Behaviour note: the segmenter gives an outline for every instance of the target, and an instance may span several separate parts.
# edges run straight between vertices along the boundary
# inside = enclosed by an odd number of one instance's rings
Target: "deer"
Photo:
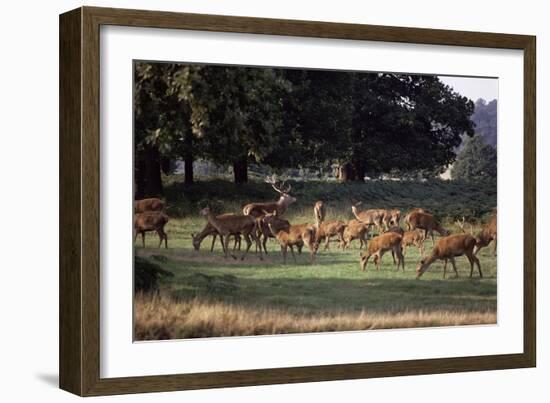
[[[255,219],[248,215],[230,215],[219,218],[213,214],[209,207],[205,207],[200,211],[200,215],[206,218],[208,222],[216,229],[222,240],[224,252],[224,257],[227,258],[229,252],[228,250],[229,236],[237,233],[242,235],[247,243],[247,247],[241,258],[243,261],[252,244],[251,238],[255,241],[257,248],[260,249],[260,260],[263,260],[260,242],[257,233],[257,224]],[[231,252],[231,256],[236,260],[237,258]]]
[[[434,215],[417,211],[410,214],[409,219],[410,230],[421,229],[425,231],[425,239],[430,232],[433,247],[435,245],[433,231],[437,231],[441,236],[445,236],[449,235],[449,231],[442,227],[438,220],[436,219]]]
[[[212,252],[214,248],[216,240],[219,234],[217,230],[208,222],[205,226],[202,231],[197,234],[193,233],[191,235],[194,249],[199,252],[200,246],[202,242],[206,237],[211,235],[213,237],[210,252]],[[237,234],[232,234],[234,237],[233,253],[237,249],[237,245],[239,251],[241,248],[241,237],[239,233],[235,233]],[[227,214],[218,215],[217,218],[222,219],[227,216],[232,216],[235,214],[229,213],[225,213]],[[223,239],[219,238],[221,239],[222,249],[224,248]]]
[[[338,220],[332,220],[330,221],[326,221],[321,223],[317,229],[315,235],[315,246],[317,251],[322,240],[326,240],[324,250],[329,249],[329,244],[330,240],[333,236],[337,236],[341,246],[344,241],[343,234],[347,225],[343,222]]]
[[[348,221],[348,222],[343,234],[343,238],[342,249],[344,250],[348,248],[353,240],[358,239],[360,242],[360,249],[367,245],[368,233],[368,225],[355,219]]]
[[[134,213],[142,213],[148,211],[164,211],[164,202],[157,198],[145,198],[147,199],[138,200],[134,201]]]
[[[169,220],[169,217],[165,213],[156,211],[154,212],[145,212],[134,214],[134,244],[136,241],[138,234],[142,234],[142,239],[143,247],[145,247],[145,232],[156,231],[160,239],[158,248],[160,248],[164,239],[165,244],[165,248],[167,248],[167,243],[168,237],[164,229],[164,227]]]
[[[259,237],[261,240],[261,245],[266,255],[268,254],[266,246],[267,240],[270,238],[275,238],[271,230],[268,225],[269,220],[277,232],[281,229],[286,229],[287,231],[291,224],[287,220],[280,218],[275,210],[273,213],[264,212],[265,215],[256,219],[258,228]],[[266,220],[267,215],[271,215],[273,218]],[[299,249],[301,253],[301,245]]]
[[[401,265],[404,272],[404,257],[403,257],[401,244],[402,238],[399,234],[392,232],[386,232],[371,239],[367,246],[367,250],[362,252],[360,256],[360,266],[363,272],[365,271],[370,257],[374,255],[374,262],[378,272],[380,269],[381,260],[385,252],[392,251],[397,257],[397,270],[399,270],[399,266]]]
[[[487,246],[492,241],[494,241],[493,251],[493,255],[496,256],[497,248],[497,217],[496,212],[489,221],[475,237],[476,241],[476,245],[474,249],[474,253],[476,256],[480,249]]]
[[[382,221],[385,214],[386,210],[380,209],[371,209],[358,212],[357,205],[352,205],[352,211],[357,220],[364,223],[368,225],[374,225],[377,227],[379,234],[382,233]]]
[[[410,231],[411,229],[410,223],[409,222],[411,214],[417,212],[423,213],[427,213],[429,212],[422,208],[411,208],[413,209],[409,210],[405,216],[404,221],[407,227],[407,230]]]
[[[406,256],[406,251],[409,246],[416,246],[420,252],[422,257],[424,257],[424,240],[425,242],[424,232],[420,230],[415,230],[411,231],[405,231],[402,237],[402,241],[403,255]]]
[[[314,210],[315,224],[316,228],[318,229],[321,224],[325,219],[326,214],[326,210],[322,201],[317,201],[314,206]]]
[[[307,245],[310,250],[311,256],[311,263],[315,263],[315,254],[316,252],[314,243],[315,241],[315,227],[309,224],[291,225],[289,227],[277,229],[274,224],[275,215],[272,212],[265,215],[264,220],[272,233],[279,243],[282,251],[284,264],[286,264],[287,252],[289,247],[295,263],[296,261],[293,247]]]
[[[446,276],[447,261],[450,260],[457,278],[459,277],[455,261],[455,257],[461,256],[465,255],[468,259],[471,267],[470,274],[471,279],[473,275],[474,263],[476,264],[479,272],[479,278],[483,277],[480,265],[479,259],[475,256],[473,251],[476,244],[476,239],[472,236],[468,234],[455,234],[441,238],[434,247],[429,257],[421,260],[416,269],[416,279],[420,278],[424,272],[428,269],[433,262],[437,260],[444,260],[443,277],[444,279]]]
[[[253,203],[249,203],[243,207],[243,215],[250,216],[257,218],[264,216],[266,212],[270,213],[277,211],[278,216],[282,216],[286,211],[289,205],[297,201],[296,199],[288,194],[291,190],[291,185],[285,186],[285,182],[279,185],[274,175],[265,179],[265,182],[271,184],[274,190],[280,194],[279,200],[275,202]]]
[[[400,223],[401,213],[401,211],[397,209],[392,209],[390,210],[384,210],[384,214],[382,218],[382,222],[387,231],[391,226],[394,226],[399,227]]]

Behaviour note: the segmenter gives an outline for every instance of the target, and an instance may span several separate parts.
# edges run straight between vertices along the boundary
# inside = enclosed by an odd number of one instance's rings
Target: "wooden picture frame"
[[[534,36],[319,22],[146,11],[83,7],[60,15],[60,347],[60,388],[83,396],[225,387],[334,380],[531,367],[536,365],[536,297],[535,293],[536,247],[536,173],[535,144],[536,78],[535,74],[536,42]],[[524,56],[524,269],[524,302],[523,353],[496,355],[282,368],[118,378],[100,378],[99,256],[100,232],[99,113],[100,25],[109,25],[311,37],[524,50]]]

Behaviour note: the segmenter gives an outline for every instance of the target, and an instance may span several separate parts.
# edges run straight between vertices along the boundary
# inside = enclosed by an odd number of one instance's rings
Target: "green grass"
[[[205,239],[200,251],[194,251],[191,244],[191,233],[200,230],[204,224],[204,219],[194,218],[171,220],[167,227],[169,237],[169,249],[156,249],[157,241],[155,236],[148,234],[146,248],[136,247],[136,253],[140,256],[162,255],[168,259],[155,262],[175,275],[162,283],[163,291],[176,300],[188,300],[197,298],[255,307],[281,308],[289,311],[311,314],[334,312],[358,312],[365,309],[371,311],[396,313],[408,310],[458,310],[475,312],[496,310],[496,260],[491,253],[491,248],[484,248],[479,255],[484,276],[480,281],[475,270],[473,279],[469,279],[469,264],[464,256],[456,259],[460,276],[457,280],[448,265],[447,280],[442,278],[442,262],[435,262],[420,280],[415,280],[415,269],[420,257],[418,250],[412,247],[407,250],[405,271],[396,272],[390,253],[384,256],[381,270],[377,271],[371,262],[365,272],[360,271],[358,242],[356,240],[351,250],[341,251],[333,241],[330,251],[320,251],[314,264],[310,264],[308,253],[297,254],[296,265],[289,254],[287,265],[283,264],[279,247],[275,240],[270,240],[268,244],[269,253],[262,262],[255,254],[253,246],[244,261],[224,258],[218,241],[214,252],[210,252],[210,238]],[[431,251],[431,241],[427,240],[426,251]]]
[[[371,260],[366,272],[360,271],[358,241],[354,241],[350,250],[341,251],[333,241],[330,251],[319,250],[315,264],[310,264],[307,248],[294,262],[289,252],[287,265],[283,264],[279,244],[272,238],[268,243],[268,254],[262,262],[255,253],[254,245],[244,261],[224,258],[218,240],[214,252],[210,252],[211,237],[205,238],[200,251],[193,251],[191,234],[200,231],[207,222],[198,215],[199,208],[208,204],[218,212],[239,212],[246,201],[274,200],[274,193],[268,184],[254,182],[239,186],[219,180],[203,182],[186,189],[176,177],[169,177],[166,189],[166,200],[171,218],[165,229],[169,237],[169,249],[157,249],[158,238],[149,232],[146,237],[146,248],[142,248],[140,238],[136,244],[136,255],[151,260],[175,275],[160,280],[162,303],[137,298],[137,326],[143,339],[188,337],[203,337],[240,334],[259,334],[392,327],[431,326],[496,322],[497,268],[491,245],[479,253],[484,279],[479,279],[476,269],[473,279],[469,279],[470,266],[465,256],[456,258],[460,278],[455,278],[449,263],[446,280],[442,278],[443,261],[436,261],[419,281],[415,277],[415,269],[421,258],[418,250],[412,247],[407,250],[405,272],[396,270],[389,252],[383,257],[381,270],[377,272]],[[284,216],[292,223],[312,222],[312,204],[322,199],[327,207],[327,219],[352,219],[351,202],[362,201],[363,207],[401,208],[403,212],[413,206],[423,207],[440,215],[447,229],[458,232],[453,220],[464,215],[478,230],[496,202],[496,191],[492,184],[470,184],[440,181],[428,182],[385,182],[344,184],[320,182],[293,183],[292,195],[298,198]],[[427,255],[432,250],[431,239],[425,245]],[[227,317],[235,318],[239,325],[228,323]],[[242,317],[255,317],[247,322]],[[297,326],[300,321],[308,325]]]

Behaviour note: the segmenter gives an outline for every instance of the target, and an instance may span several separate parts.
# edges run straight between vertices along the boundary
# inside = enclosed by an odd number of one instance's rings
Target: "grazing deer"
[[[446,236],[438,240],[432,251],[431,255],[427,258],[421,260],[416,269],[416,278],[420,278],[423,274],[436,259],[444,260],[443,278],[446,278],[446,273],[447,261],[450,260],[457,278],[459,276],[454,258],[459,256],[466,255],[471,265],[470,278],[473,276],[474,262],[477,265],[480,278],[483,277],[480,266],[480,263],[473,251],[476,244],[476,241],[474,237],[468,234],[456,234],[452,235]]]
[[[404,257],[403,257],[401,244],[402,238],[399,234],[392,232],[387,232],[375,237],[371,239],[367,246],[367,250],[362,252],[360,258],[360,266],[363,272],[365,271],[369,258],[374,255],[374,262],[378,271],[380,267],[381,260],[384,253],[390,250],[397,256],[397,270],[399,270],[399,266],[401,265],[404,272]]]
[[[290,226],[289,221],[283,219],[278,217],[276,211],[272,213],[268,213],[266,212],[265,216],[256,219],[258,228],[259,236],[261,240],[261,244],[266,255],[268,254],[266,246],[268,238],[275,238],[270,228],[269,229],[268,220],[272,225],[275,228],[276,232],[282,229],[288,230]],[[271,218],[265,219],[269,216],[273,217]],[[301,247],[299,247],[300,251],[301,253]]]
[[[257,203],[250,203],[244,206],[243,210],[243,214],[247,216],[252,216],[257,218],[264,216],[266,212],[271,213],[277,211],[278,216],[282,216],[285,212],[290,204],[296,202],[296,198],[289,195],[291,184],[286,187],[284,182],[279,185],[274,175],[271,177],[266,178],[265,182],[271,184],[274,190],[280,194],[279,200],[275,202]]]
[[[154,212],[146,212],[134,214],[134,244],[139,233],[142,235],[143,248],[145,245],[145,232],[156,231],[160,239],[158,248],[162,245],[163,239],[165,243],[165,248],[167,248],[167,235],[164,230],[164,227],[169,220],[169,217],[165,213],[156,211]]]
[[[425,209],[421,208],[412,208],[412,209],[408,211],[404,219],[404,221],[407,227],[407,230],[409,231],[411,230],[410,221],[409,223],[411,214],[417,212],[424,213],[428,213]]]
[[[216,240],[219,234],[217,230],[208,222],[205,226],[202,231],[197,234],[193,233],[191,234],[193,242],[193,246],[196,251],[200,251],[200,246],[202,242],[206,237],[211,235],[213,237],[210,251],[212,252],[214,248]],[[239,252],[241,248],[241,237],[239,233],[233,234],[234,238],[233,252],[238,248]],[[229,213],[225,213],[227,214],[218,215],[217,218],[222,219],[227,216],[232,216],[235,214]],[[219,238],[222,245],[222,249],[224,248],[223,239]]]
[[[164,211],[164,202],[157,198],[145,198],[147,199],[138,200],[134,201],[134,212],[135,214],[144,212],[149,211]]]
[[[379,234],[382,233],[382,221],[386,211],[382,209],[371,209],[358,212],[356,205],[352,205],[352,211],[357,220],[365,224],[369,225],[373,225],[377,227]]]
[[[382,218],[382,222],[387,231],[391,226],[399,227],[400,223],[401,213],[401,211],[397,209],[394,209],[390,210],[384,210],[384,214]]]
[[[314,263],[316,250],[314,245],[315,239],[315,227],[309,224],[291,225],[286,228],[276,229],[274,225],[274,214],[267,214],[264,219],[273,235],[280,244],[284,262],[286,265],[287,250],[289,247],[294,260],[296,263],[296,260],[293,247],[307,245],[310,250],[311,256],[311,263]]]
[[[432,240],[432,246],[435,245],[433,231],[437,231],[441,236],[445,236],[449,235],[449,231],[448,231],[441,226],[439,222],[434,215],[417,211],[410,214],[409,219],[410,230],[423,229],[425,232],[425,237],[426,239],[429,232]]]
[[[200,215],[204,216],[211,225],[216,229],[222,240],[225,257],[226,259],[228,255],[228,251],[229,235],[240,234],[244,237],[247,244],[247,248],[241,257],[243,261],[252,244],[251,238],[255,241],[257,248],[260,249],[260,260],[263,260],[260,242],[257,233],[257,225],[255,220],[253,217],[245,215],[230,215],[223,217],[216,217],[211,211],[209,207],[205,207],[200,211]],[[236,259],[236,258],[231,252],[231,256]]]
[[[368,225],[355,219],[349,221],[345,229],[343,234],[343,238],[342,249],[344,250],[348,248],[353,240],[358,239],[360,242],[360,249],[367,245],[368,233]]]
[[[476,245],[474,249],[474,254],[477,254],[481,248],[486,247],[492,241],[494,241],[493,254],[496,257],[497,247],[497,217],[496,212],[490,220],[476,236]]]
[[[333,236],[337,236],[341,246],[344,242],[343,234],[346,227],[346,225],[344,222],[337,220],[332,220],[330,221],[322,222],[316,231],[315,236],[315,247],[317,251],[319,246],[322,240],[326,240],[324,250],[329,249],[329,244],[330,240]]]
[[[318,229],[322,222],[325,220],[326,212],[324,205],[322,201],[317,201],[314,206],[314,210],[315,224],[316,228]]]
[[[412,231],[408,231],[404,232],[402,241],[403,255],[406,256],[406,251],[409,246],[416,246],[420,252],[422,257],[424,257],[424,240],[425,242],[424,232],[420,230],[416,230]]]

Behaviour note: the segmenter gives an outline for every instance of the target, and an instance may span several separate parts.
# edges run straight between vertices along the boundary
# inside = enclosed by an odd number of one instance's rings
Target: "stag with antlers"
[[[289,195],[291,189],[291,185],[286,186],[285,182],[279,183],[276,179],[275,175],[266,178],[265,182],[270,184],[276,192],[280,194],[279,200],[275,202],[254,203],[250,203],[244,206],[243,210],[243,214],[257,218],[262,217],[267,213],[271,213],[276,212],[279,217],[285,213],[289,205],[296,202],[296,198]]]

